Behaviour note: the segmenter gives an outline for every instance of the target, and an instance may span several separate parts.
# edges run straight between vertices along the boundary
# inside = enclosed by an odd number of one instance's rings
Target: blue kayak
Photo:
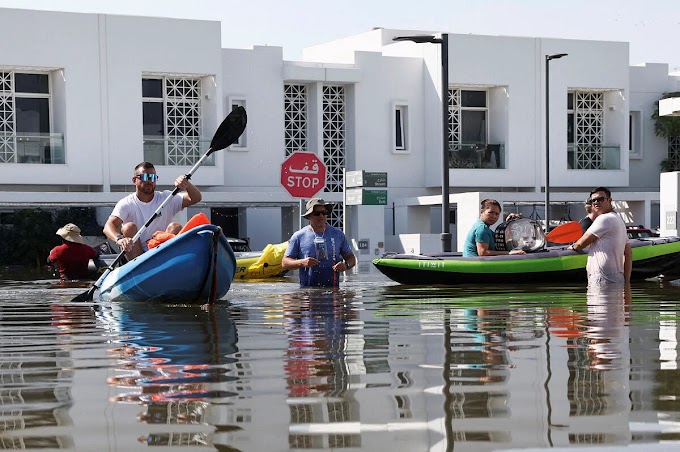
[[[212,293],[216,293],[216,299],[220,299],[228,292],[236,270],[236,262],[234,254],[226,238],[218,226],[208,224],[195,227],[163,243],[104,276],[97,284],[100,301],[149,301],[195,303],[206,303],[210,298]]]

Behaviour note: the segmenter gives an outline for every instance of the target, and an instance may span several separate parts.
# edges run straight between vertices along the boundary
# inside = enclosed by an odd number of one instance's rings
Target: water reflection
[[[415,385],[427,385],[426,393],[443,393],[442,421],[434,419],[445,439],[440,445],[447,451],[455,447],[482,450],[524,447],[546,447],[603,444],[629,444],[640,438],[660,437],[665,429],[655,417],[652,424],[634,424],[632,419],[649,409],[649,405],[634,406],[630,400],[649,400],[654,388],[653,380],[664,376],[651,375],[652,381],[631,385],[630,381],[639,378],[644,367],[639,360],[635,369],[631,369],[630,324],[636,313],[632,308],[632,291],[622,287],[606,291],[565,290],[515,294],[506,288],[485,288],[487,293],[481,294],[469,289],[434,288],[425,293],[421,288],[397,287],[385,291],[382,308],[395,317],[408,314],[416,318],[436,321],[435,310],[440,309],[443,326],[443,355],[441,379],[439,383],[430,375]],[[644,350],[654,350],[657,339],[655,332],[643,329],[638,339]],[[644,301],[648,296],[644,291],[638,291],[638,319],[645,320]],[[642,286],[655,292],[655,285]],[[654,359],[641,357],[649,365]],[[634,431],[640,428],[646,430],[644,434]]]
[[[110,400],[117,403],[134,403],[146,408],[136,416],[139,422],[155,425],[152,432],[138,439],[149,445],[185,446],[210,444],[209,431],[203,428],[180,430],[173,428],[163,432],[158,426],[165,424],[196,426],[211,424],[217,421],[212,405],[237,396],[236,392],[225,389],[225,385],[238,379],[229,366],[237,361],[232,355],[238,350],[236,328],[227,307],[222,305],[190,306],[172,306],[148,303],[127,303],[102,306],[97,316],[118,338],[108,352],[117,362],[116,375],[107,379],[108,384],[121,391]]]
[[[282,298],[284,329],[288,339],[288,349],[284,365],[289,399],[290,425],[288,443],[291,448],[344,448],[361,446],[360,434],[342,433],[337,429],[330,428],[318,429],[320,425],[359,422],[359,404],[355,397],[355,392],[350,389],[352,377],[366,373],[362,357],[363,341],[359,334],[352,334],[353,329],[358,332],[357,313],[347,292],[335,291],[304,290]]]
[[[6,301],[0,305],[0,449],[57,448],[72,448],[74,444],[73,438],[63,432],[53,433],[57,427],[73,425],[70,409],[73,401],[71,391],[75,372],[72,351],[82,344],[87,343],[87,335],[91,334],[94,323],[89,306],[66,309],[62,306],[37,302],[32,305],[18,307]]]
[[[417,287],[348,280],[340,291],[300,290],[296,281],[240,285],[232,290],[226,303],[211,307],[132,303],[83,305],[69,302],[82,288],[47,289],[45,284],[14,283],[0,288],[0,449],[124,450],[156,446],[230,450],[345,449],[376,450],[492,450],[603,445],[621,447],[632,444],[664,445],[680,441],[680,401],[678,397],[678,328],[680,287],[650,283],[634,285],[631,291],[587,292],[583,286]]]
[[[569,383],[570,393],[570,421],[572,426],[577,426],[570,435],[570,444],[628,444],[632,438],[628,423],[631,410],[629,377],[630,367],[629,330],[632,298],[630,286],[611,285],[602,287],[590,287],[587,291],[587,311],[582,340],[578,343],[586,345],[572,350],[581,352],[572,357],[579,365],[572,370]],[[596,422],[585,421],[596,416]]]

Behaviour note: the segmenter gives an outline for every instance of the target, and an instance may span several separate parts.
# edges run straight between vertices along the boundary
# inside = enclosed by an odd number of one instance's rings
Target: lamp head
[[[434,37],[433,35],[416,35],[412,36],[398,36],[393,38],[393,41],[411,41],[417,43],[441,43],[443,39]]]
[[[566,53],[559,53],[561,54],[546,55],[546,59],[549,60],[558,59],[569,55]]]

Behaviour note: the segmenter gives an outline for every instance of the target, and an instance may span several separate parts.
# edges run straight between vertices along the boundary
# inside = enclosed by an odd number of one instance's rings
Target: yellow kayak
[[[234,281],[245,280],[256,280],[279,276],[283,276],[286,271],[282,269],[281,265],[282,259],[289,243],[287,241],[279,244],[269,244],[260,252],[236,252],[236,271]]]

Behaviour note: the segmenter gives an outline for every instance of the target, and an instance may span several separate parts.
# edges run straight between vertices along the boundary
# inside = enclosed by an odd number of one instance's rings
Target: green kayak
[[[385,275],[396,282],[413,285],[432,284],[443,285],[513,283],[550,282],[554,283],[567,282],[585,282],[587,278],[586,271],[587,253],[568,250],[566,246],[549,248],[521,255],[512,255],[477,257],[463,257],[461,253],[437,253],[418,255],[408,254],[386,253],[381,257],[374,260],[373,264]],[[629,240],[633,255],[632,279],[645,279],[660,276],[675,278],[680,277],[680,237],[656,237]]]

